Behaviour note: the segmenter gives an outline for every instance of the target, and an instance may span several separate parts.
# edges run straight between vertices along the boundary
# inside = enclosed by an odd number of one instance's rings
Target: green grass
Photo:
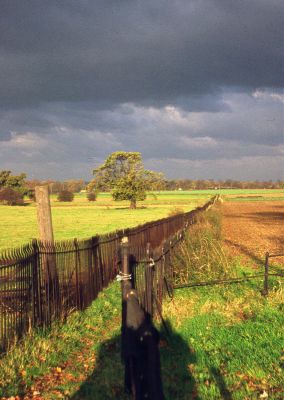
[[[174,340],[170,339],[168,347],[162,348],[162,363],[164,367],[164,381],[169,398],[188,399],[191,393],[196,392],[199,399],[258,399],[264,389],[269,395],[269,399],[283,399],[283,368],[284,318],[283,313],[284,295],[283,290],[279,287],[272,292],[268,299],[264,299],[259,293],[260,285],[256,283],[248,283],[240,285],[176,290],[173,302],[167,304],[164,308],[164,315],[170,325],[175,327],[173,334]],[[168,358],[167,351],[171,351],[176,355],[174,365],[172,369],[163,360]],[[182,379],[183,385],[178,384]]]
[[[174,300],[165,302],[164,307],[164,316],[171,335],[162,330],[161,363],[164,389],[167,400],[177,399],[182,400],[197,398],[201,400],[214,399],[258,399],[264,389],[269,395],[269,399],[282,399],[284,325],[284,292],[274,279],[275,287],[266,300],[260,294],[261,283],[249,283],[227,287],[218,286],[214,287],[176,290]],[[15,396],[39,392],[43,399],[52,400],[68,396],[74,400],[88,400],[129,399],[123,392],[123,377],[124,369],[120,359],[120,284],[114,283],[99,296],[86,311],[72,314],[65,325],[54,325],[53,329],[44,333],[36,332],[24,339],[20,346],[16,346],[0,360],[0,396]]]
[[[169,398],[186,399],[196,396],[200,399],[257,399],[265,392],[269,394],[269,399],[282,399],[284,394],[283,380],[284,332],[284,293],[280,279],[273,277],[269,281],[270,293],[268,298],[262,297],[263,278],[239,284],[201,287],[175,290],[175,298],[164,306],[164,316],[167,320],[171,331],[168,347],[162,348],[162,365],[164,365],[164,380]],[[223,248],[221,233],[221,219],[217,207],[201,217],[188,236],[177,250],[175,270],[181,283],[190,283],[237,276],[241,276],[245,273],[256,274],[250,266],[239,265],[238,260],[229,258]],[[176,355],[174,366],[171,370],[167,362],[169,350]],[[183,382],[182,386],[177,384]]]
[[[165,331],[162,324],[156,324],[162,333],[161,352],[162,375],[165,395],[167,400],[210,399],[230,399],[234,400],[251,399],[258,399],[267,392],[269,400],[282,400],[284,395],[283,377],[284,355],[284,289],[280,278],[271,277],[269,281],[269,295],[266,299],[260,294],[263,284],[261,278],[240,284],[175,290],[174,299],[164,301],[163,312],[170,334]],[[67,323],[54,325],[51,330],[34,332],[0,359],[0,396],[31,395],[35,392],[40,394],[41,398],[49,400],[68,398],[75,400],[89,400],[128,399],[123,390],[123,377],[124,369],[120,359],[120,328],[121,312],[120,285],[114,282],[110,287],[103,291],[87,310],[81,313],[76,312],[69,316]],[[238,265],[237,260],[226,260],[227,272],[242,274],[245,270],[251,272],[249,266]],[[212,231],[213,239],[221,241],[219,231],[221,220],[211,210],[208,214],[208,221],[215,221]],[[203,268],[205,258],[201,257],[196,266],[200,274],[197,278],[203,280],[209,272]],[[204,256],[212,251],[210,245],[203,248]],[[205,219],[206,235],[208,241],[210,226]],[[215,268],[222,272],[223,263],[215,262]],[[192,244],[196,250],[200,245],[198,241]]]
[[[94,235],[107,233],[116,230],[136,226],[143,223],[165,217],[177,206],[182,210],[188,211],[206,202],[210,197],[209,195],[199,198],[180,197],[177,199],[175,193],[172,197],[157,194],[157,200],[150,196],[145,202],[139,202],[137,210],[130,210],[128,206],[128,202],[114,202],[111,198],[109,194],[101,194],[96,202],[88,202],[84,195],[80,194],[75,196],[74,202],[70,203],[65,203],[56,201],[56,197],[52,195],[52,213],[54,233],[56,240],[76,238],[86,238]],[[34,238],[38,237],[38,232],[36,212],[36,207],[34,203],[30,203],[24,207],[0,205],[0,217],[2,228],[0,231],[0,249],[18,246],[23,244]]]
[[[233,190],[175,191],[167,191],[150,193],[145,201],[138,203],[138,210],[130,210],[127,202],[114,202],[109,193],[101,193],[96,202],[87,202],[85,192],[75,195],[74,203],[59,203],[54,194],[52,198],[52,211],[55,239],[86,238],[96,234],[101,234],[124,228],[131,227],[153,220],[165,217],[176,208],[188,211],[204,203],[213,195],[220,193],[224,196],[225,200],[233,201],[264,200],[268,199],[279,200],[284,200],[284,190],[258,190],[254,189],[248,190],[231,189]],[[36,208],[34,203],[27,202],[25,207],[9,206],[0,205],[0,217],[2,229],[0,231],[0,249],[13,247],[21,245],[38,236],[38,232],[36,216]]]
[[[82,385],[88,386],[86,380],[95,372],[93,383],[95,390],[96,400],[115,399],[114,392],[118,387],[121,395],[120,399],[123,399],[123,369],[120,359],[120,344],[119,340],[121,315],[120,284],[114,283],[108,289],[104,290],[88,309],[82,312],[76,312],[69,316],[67,323],[62,325],[54,324],[51,330],[33,332],[31,335],[27,335],[24,339],[0,359],[0,397],[18,396],[29,395],[31,399],[34,392],[39,392],[41,398],[53,400],[74,394],[79,391]],[[108,372],[103,368],[106,363]]]

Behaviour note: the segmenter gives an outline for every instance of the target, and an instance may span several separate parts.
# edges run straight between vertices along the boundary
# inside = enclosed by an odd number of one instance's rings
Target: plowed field
[[[223,236],[230,250],[233,255],[241,255],[244,260],[248,259],[253,260],[257,263],[263,263],[265,252],[274,253],[284,253],[284,201],[263,201],[261,202],[226,202],[222,204],[223,224]],[[282,265],[284,257],[278,259]]]

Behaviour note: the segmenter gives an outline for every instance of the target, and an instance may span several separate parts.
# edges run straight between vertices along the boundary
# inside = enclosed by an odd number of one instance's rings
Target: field
[[[109,193],[101,193],[96,202],[87,202],[85,194],[77,194],[73,203],[61,203],[56,200],[56,196],[52,196],[52,211],[55,239],[86,238],[96,234],[101,234],[123,228],[132,227],[145,222],[165,217],[176,209],[188,211],[204,203],[212,196],[218,193],[222,194],[226,200],[233,200],[237,202],[250,201],[284,200],[284,190],[233,190],[182,191],[150,193],[145,201],[139,202],[137,210],[130,210],[127,202],[114,202]],[[18,246],[38,236],[35,204],[27,201],[24,207],[0,206],[0,218],[1,222],[0,239],[0,249]]]
[[[284,300],[283,279],[271,277],[269,283],[270,290],[268,298],[261,296],[262,280],[258,279],[235,285],[176,289],[173,301],[165,301],[163,314],[170,332],[166,332],[161,324],[157,323],[162,335],[160,347],[163,383],[166,399],[233,400],[265,399],[280,400],[284,398],[283,376],[284,358]],[[70,315],[66,324],[56,326],[49,332],[35,332],[0,360],[0,399],[18,395],[18,399],[54,400],[62,398],[76,400],[124,400],[129,399],[123,392],[123,367],[120,361],[120,328],[121,314],[120,288],[118,283],[114,283],[102,293],[86,311]],[[229,259],[232,273],[255,273],[257,269],[262,272],[265,252],[283,252],[284,248],[282,227],[283,223],[284,199],[283,191],[245,191],[229,190],[222,193],[225,200],[221,206],[222,216],[222,242],[230,254]],[[187,210],[205,202],[216,191],[157,193],[157,200],[151,198],[140,204],[139,210],[128,210],[125,203],[115,204],[108,195],[101,196],[96,204],[89,204],[81,197],[77,197],[76,202],[67,206],[53,201],[55,219],[57,209],[59,221],[65,215],[67,224],[78,208],[78,225],[82,215],[89,210],[90,214],[103,215],[110,221],[109,230],[130,225],[121,219],[133,217],[133,226],[141,222],[143,218],[163,217],[176,207]],[[279,258],[276,264],[283,269],[283,259]],[[33,204],[23,209],[35,210]],[[117,220],[111,220],[116,214]]]
[[[264,201],[262,202],[250,202],[242,203],[230,202],[224,203],[223,208],[224,221],[223,222],[223,234],[226,239],[226,243],[230,249],[232,255],[240,255],[244,260],[253,261],[257,264],[263,262],[264,255],[267,250],[270,254],[284,253],[284,232],[283,228],[284,218],[284,202],[276,201]]]

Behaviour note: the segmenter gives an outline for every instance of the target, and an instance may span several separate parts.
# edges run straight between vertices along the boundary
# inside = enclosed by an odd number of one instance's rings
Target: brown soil
[[[283,227],[284,217],[284,201],[260,201],[258,202],[226,202],[222,204],[223,224],[223,235],[232,255],[241,255],[244,260],[252,260],[258,263],[263,263],[266,251],[272,254],[280,253],[284,255],[284,231]],[[280,260],[282,265],[284,261],[284,256],[277,259],[278,264]]]

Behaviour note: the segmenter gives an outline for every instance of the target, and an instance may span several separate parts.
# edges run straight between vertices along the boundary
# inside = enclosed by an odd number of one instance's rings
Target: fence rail
[[[55,319],[64,319],[74,309],[83,310],[97,297],[98,293],[112,281],[119,271],[119,256],[120,242],[123,236],[128,236],[130,253],[137,260],[144,260],[149,256],[146,251],[147,243],[151,243],[153,251],[158,254],[162,247],[167,245],[166,241],[182,228],[195,222],[197,214],[209,208],[216,201],[217,196],[203,206],[189,212],[147,223],[138,227],[121,230],[106,235],[96,236],[83,240],[76,239],[51,243],[35,240],[19,248],[0,253],[0,349],[4,350],[13,342],[34,327],[43,326],[49,326]],[[156,287],[157,298],[161,300],[161,282]],[[139,266],[136,270],[137,281],[139,274]],[[143,299],[145,306],[149,300]],[[161,277],[157,275],[158,282]],[[163,260],[158,261],[163,264]]]

